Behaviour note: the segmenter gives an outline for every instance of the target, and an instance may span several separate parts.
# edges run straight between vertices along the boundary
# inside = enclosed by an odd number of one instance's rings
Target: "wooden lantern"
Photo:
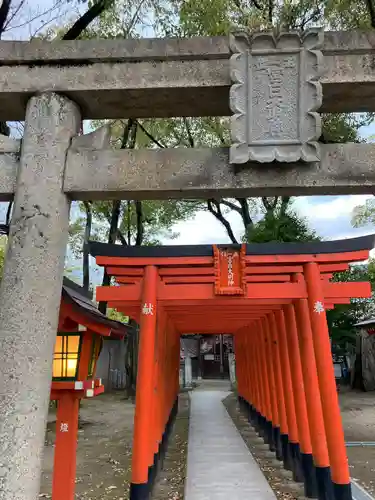
[[[52,382],[50,399],[57,401],[56,437],[55,445],[52,500],[74,500],[76,472],[76,455],[78,431],[78,417],[80,400],[84,398],[90,398],[105,392],[101,379],[95,377],[97,363],[103,343],[103,337],[115,337],[120,338],[127,334],[127,326],[119,322],[110,320],[100,313],[92,300],[92,296],[70,280],[64,279],[58,329],[53,357],[52,374]]]

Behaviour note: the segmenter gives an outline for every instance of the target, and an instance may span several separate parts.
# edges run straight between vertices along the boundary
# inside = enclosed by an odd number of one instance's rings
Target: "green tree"
[[[306,220],[298,215],[297,213],[290,210],[289,212],[283,213],[268,212],[264,217],[249,230],[246,240],[249,242],[262,243],[274,241],[277,242],[296,242],[319,241],[319,238],[314,231],[310,229]]]
[[[145,24],[154,35],[171,36],[206,36],[227,35],[233,26],[237,28],[250,30],[261,29],[306,29],[313,25],[334,26],[340,28],[370,27],[370,18],[366,12],[359,16],[348,0],[302,1],[297,3],[287,0],[281,3],[272,1],[266,2],[249,2],[242,0],[173,0],[160,2],[156,0],[138,1],[130,9],[128,0],[118,0],[91,25],[91,31],[86,30],[86,37],[134,37],[141,36]],[[227,146],[229,142],[229,123],[227,118],[186,118],[163,120],[135,120],[138,124],[137,143],[135,147],[173,147]],[[209,200],[194,205],[194,211],[199,207],[209,211],[225,228],[232,242],[237,242],[233,230],[226,216],[230,210],[237,211],[243,222],[243,233],[248,236],[253,230],[259,213],[267,217],[267,226],[283,217],[278,208],[281,204],[285,212],[292,208],[292,200],[288,197],[271,197],[258,200],[239,198],[235,199]],[[335,115],[323,115],[323,129],[322,142],[360,142],[358,129],[369,122],[373,116],[369,114],[355,115],[337,114]],[[180,203],[188,215],[192,215],[191,204]],[[116,141],[121,141],[121,133],[117,132],[113,135]],[[122,122],[117,122],[112,125],[119,128],[123,127]]]
[[[352,218],[352,225],[357,228],[369,225],[375,225],[375,197],[371,197],[366,200],[364,204],[356,206],[353,211]]]
[[[374,307],[374,299],[373,296],[369,299],[352,299],[350,304],[346,304],[336,305],[334,309],[327,311],[327,320],[333,344],[343,347],[347,343],[355,346],[356,332],[354,325],[360,321],[372,316],[375,312]],[[375,261],[371,259],[367,265],[352,265],[348,271],[335,274],[334,281],[339,282],[347,282],[370,281],[373,292],[375,289]]]
[[[179,15],[179,20],[173,32],[181,36],[208,36],[227,35],[232,28],[248,30],[303,30],[315,25],[338,29],[348,29],[369,28],[372,22],[370,2],[342,0],[315,1],[305,0],[298,2],[287,0],[280,2],[269,0],[265,2],[238,0],[182,0],[177,2]],[[255,200],[239,198],[235,199],[207,200],[205,207],[225,228],[232,243],[237,241],[227,217],[228,211],[233,210],[241,216],[245,235],[253,234],[256,227],[269,230],[274,221],[277,225],[281,218],[286,218],[279,210],[279,205],[283,207],[285,213],[291,209],[292,201],[289,197],[277,197]],[[352,114],[322,114],[323,132],[320,140],[324,143],[360,142],[359,128],[372,122],[373,114],[356,115]],[[228,133],[228,121],[221,119],[219,126],[221,130],[217,139],[218,145],[227,145]],[[266,219],[261,225],[255,222],[260,211]],[[192,142],[197,138],[194,132]],[[211,133],[215,134],[211,126]],[[196,128],[192,127],[193,133]]]

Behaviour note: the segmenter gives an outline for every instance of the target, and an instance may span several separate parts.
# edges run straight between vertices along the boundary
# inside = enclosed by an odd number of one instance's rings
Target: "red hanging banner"
[[[240,249],[231,247],[219,247],[216,245],[213,246],[214,250],[215,274],[215,294],[220,295],[244,295],[246,287],[245,264],[246,247],[244,243]]]

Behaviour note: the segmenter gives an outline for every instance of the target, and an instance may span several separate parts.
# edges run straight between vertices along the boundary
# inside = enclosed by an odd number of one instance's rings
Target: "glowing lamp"
[[[67,333],[65,332],[57,334],[54,353],[53,364],[53,371],[52,376],[54,382],[63,381],[72,381],[85,379],[94,377],[97,360],[99,356],[102,344],[102,337],[88,332],[77,332]]]
[[[82,337],[80,333],[62,333],[57,335],[56,339],[53,362],[53,380],[57,381],[66,380],[76,380],[78,374],[78,370],[82,341]]]

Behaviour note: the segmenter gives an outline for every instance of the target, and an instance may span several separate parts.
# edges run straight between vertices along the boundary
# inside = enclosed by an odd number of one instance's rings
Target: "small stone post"
[[[0,364],[1,368],[0,387],[0,500],[35,500],[39,494],[41,467],[52,372],[52,360],[58,320],[69,219],[69,202],[62,190],[66,156],[72,137],[78,133],[80,124],[80,114],[77,106],[65,97],[52,93],[47,93],[31,98],[27,105],[24,135],[7,254],[0,291]]]
[[[236,386],[236,370],[235,357],[234,353],[228,353],[229,373],[231,386],[233,390]]]
[[[184,368],[180,367],[182,366],[180,364],[179,373],[179,383],[180,389],[184,388]]]
[[[188,388],[192,388],[192,360],[186,349],[185,356],[185,387]]]

